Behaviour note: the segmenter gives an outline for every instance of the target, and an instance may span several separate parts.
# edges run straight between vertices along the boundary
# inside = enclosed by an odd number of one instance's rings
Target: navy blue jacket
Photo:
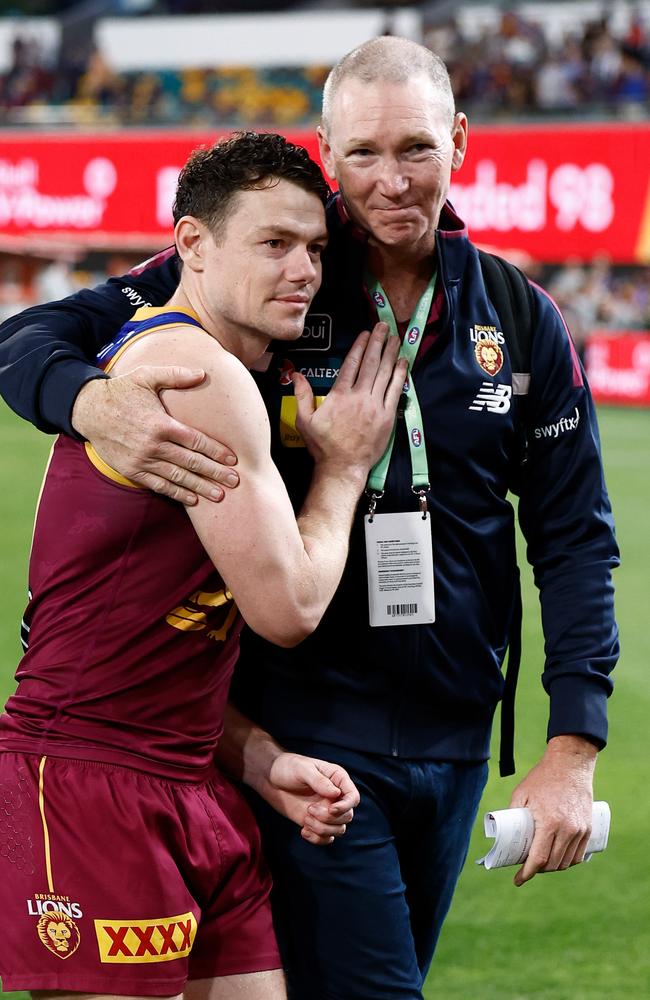
[[[618,650],[610,570],[619,562],[612,517],[604,482],[594,406],[563,318],[548,296],[535,286],[536,320],[526,418],[530,454],[522,477],[518,471],[517,423],[520,398],[516,395],[501,323],[486,293],[477,253],[456,215],[446,206],[436,240],[438,271],[445,294],[441,318],[417,359],[413,375],[422,411],[430,472],[436,606],[435,624],[369,628],[363,530],[364,503],[360,504],[343,581],[318,630],[294,650],[278,648],[247,631],[233,694],[241,706],[279,739],[300,738],[392,755],[476,761],[488,757],[492,715],[503,690],[502,671],[517,585],[513,508],[507,497],[509,488],[520,492],[519,515],[541,600],[546,656],[543,683],[550,696],[549,736],[581,733],[602,747],[607,738],[606,703]],[[97,373],[89,360],[141,303],[164,304],[178,280],[177,264],[171,255],[164,263],[53,304],[34,308],[0,327],[0,390],[11,406],[42,428],[70,430],[69,415],[79,385]],[[364,243],[345,219],[336,200],[329,210],[330,242],[324,262],[325,278],[299,341],[277,345],[267,371],[257,377],[271,415],[274,455],[296,507],[300,504],[310,478],[311,460],[292,427],[291,366],[306,372],[317,394],[326,394],[355,335],[377,320],[363,284]],[[398,421],[396,444],[380,511],[415,510],[403,421]],[[493,375],[478,358],[477,343],[486,336],[499,346],[498,369]]]

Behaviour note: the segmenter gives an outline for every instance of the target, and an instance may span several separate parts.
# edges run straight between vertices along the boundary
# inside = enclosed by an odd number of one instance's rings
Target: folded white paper
[[[486,813],[484,819],[484,829],[486,837],[495,837],[494,844],[487,854],[475,862],[489,869],[521,864],[527,858],[534,835],[534,821],[531,811],[527,808],[514,808],[493,811]],[[592,823],[592,832],[586,848],[585,861],[589,860],[592,854],[604,851],[607,845],[610,826],[611,813],[609,805],[603,801],[593,802]]]

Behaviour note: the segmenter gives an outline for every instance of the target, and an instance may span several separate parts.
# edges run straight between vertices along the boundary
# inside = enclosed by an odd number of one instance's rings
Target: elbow
[[[265,639],[277,646],[286,649],[290,649],[295,647],[301,643],[308,633],[296,633],[274,632],[264,635]]]
[[[312,609],[297,606],[289,608],[285,607],[275,615],[269,616],[252,615],[248,616],[243,615],[249,627],[260,636],[273,644],[283,648],[293,648],[314,632],[321,619],[323,609]]]
[[[305,581],[296,578],[297,574],[284,572],[280,575],[268,571],[259,575],[265,582],[263,589],[249,587],[245,594],[235,594],[235,600],[246,623],[254,632],[273,644],[283,648],[295,647],[316,630],[333,595],[324,595],[312,580]]]
[[[314,616],[309,618],[296,615],[281,623],[275,622],[257,626],[251,625],[254,630],[266,640],[280,647],[289,649],[298,645],[314,631],[318,624],[319,619]]]

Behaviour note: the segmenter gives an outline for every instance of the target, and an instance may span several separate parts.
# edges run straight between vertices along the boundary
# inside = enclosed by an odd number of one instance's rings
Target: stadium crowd
[[[291,126],[310,124],[318,117],[320,92],[329,67],[301,66],[257,70],[241,66],[185,68],[116,73],[100,51],[69,53],[43,52],[35,40],[19,33],[14,38],[12,63],[0,79],[0,109],[6,123],[38,121],[34,109],[58,107],[66,112],[65,120],[82,124],[195,124]],[[639,10],[632,15],[625,33],[616,33],[608,16],[580,24],[557,41],[550,33],[548,23],[525,18],[519,11],[503,11],[496,26],[470,37],[457,17],[432,20],[424,16],[424,42],[447,62],[458,102],[474,119],[551,114],[555,116],[579,111],[581,116],[610,114],[636,116],[646,114],[650,95],[650,28]]]
[[[511,10],[502,14],[498,29],[483,32],[476,40],[465,37],[455,17],[442,24],[433,24],[424,39],[448,64],[458,105],[469,108],[474,118],[486,113],[489,117],[568,112],[601,114],[626,108],[646,110],[650,93],[650,32],[640,13],[635,13],[626,34],[616,35],[607,16],[585,23],[554,43],[549,36],[548,27]]]

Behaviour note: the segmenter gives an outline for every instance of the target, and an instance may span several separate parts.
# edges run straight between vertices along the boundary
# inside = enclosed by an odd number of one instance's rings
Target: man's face
[[[373,242],[387,248],[403,248],[416,255],[428,255],[433,248],[440,212],[448,191],[451,173],[462,165],[466,145],[467,123],[464,115],[456,115],[452,125],[449,120],[449,114],[430,81],[425,75],[418,75],[403,83],[365,83],[353,78],[344,79],[334,97],[328,136],[319,128],[321,156],[328,175],[337,180],[350,213],[357,223],[370,233]]]
[[[308,308],[321,282],[321,254],[328,240],[323,205],[315,195],[286,180],[281,180],[271,186],[238,193],[231,203],[217,242],[208,234],[204,241],[205,261],[201,284],[202,304],[218,325],[226,324],[237,332],[243,330],[256,332],[269,339],[294,340],[301,335]]]

